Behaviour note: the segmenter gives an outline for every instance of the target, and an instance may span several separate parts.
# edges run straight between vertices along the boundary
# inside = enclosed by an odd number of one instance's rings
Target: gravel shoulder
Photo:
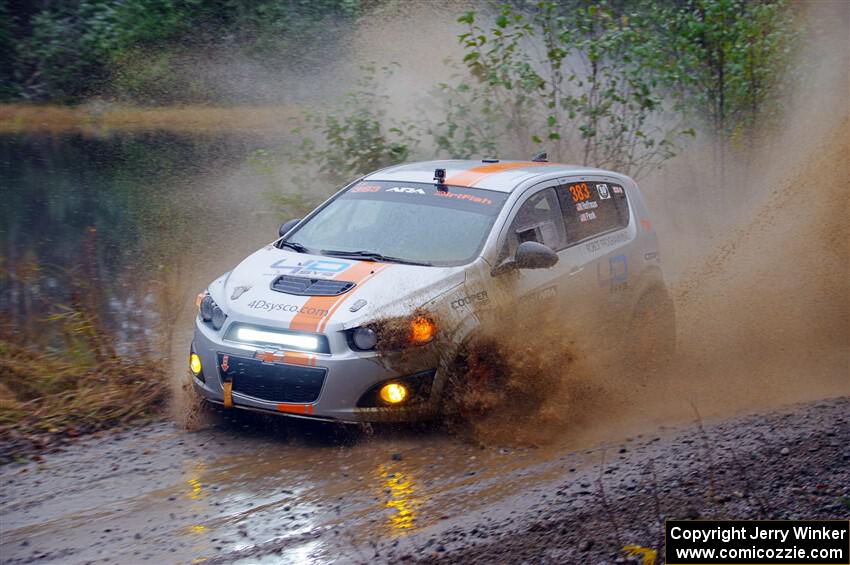
[[[662,563],[663,521],[669,518],[741,519],[850,518],[850,396],[789,407],[770,413],[749,415],[715,423],[698,423],[668,436],[641,437],[621,445],[609,445],[586,453],[597,462],[583,468],[565,468],[557,480],[540,485],[471,514],[451,520],[403,540],[377,545],[374,558],[387,562],[506,563],[639,563],[641,559],[628,557],[622,548],[630,544],[658,550]]]

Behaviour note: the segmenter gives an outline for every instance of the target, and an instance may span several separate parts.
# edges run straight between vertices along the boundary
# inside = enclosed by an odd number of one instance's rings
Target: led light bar
[[[238,328],[235,335],[235,339],[240,342],[262,344],[270,344],[293,347],[298,349],[315,350],[319,349],[319,341],[317,337],[306,335],[297,335],[267,331],[243,326]]]

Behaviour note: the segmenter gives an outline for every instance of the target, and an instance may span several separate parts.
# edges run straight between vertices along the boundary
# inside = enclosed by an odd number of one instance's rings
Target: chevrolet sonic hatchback
[[[638,187],[631,178],[611,171],[536,161],[454,160],[404,164],[379,170],[348,185],[304,218],[283,223],[277,240],[252,254],[201,292],[189,362],[195,388],[205,399],[231,407],[347,422],[419,419],[439,412],[446,387],[447,364],[469,338],[483,329],[498,337],[507,310],[523,310],[530,303],[553,308],[562,301],[583,305],[600,319],[615,320],[618,337],[645,356],[654,354],[644,326],[651,322],[662,331],[653,332],[663,351],[674,342],[673,310],[663,281],[657,238]]]

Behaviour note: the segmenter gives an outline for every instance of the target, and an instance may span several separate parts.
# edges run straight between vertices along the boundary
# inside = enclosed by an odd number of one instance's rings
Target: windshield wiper
[[[428,262],[413,261],[401,258],[383,255],[379,253],[368,251],[352,251],[330,250],[320,250],[323,255],[343,257],[360,258],[378,261],[397,263],[410,265],[431,266],[432,264]]]
[[[294,250],[299,253],[307,253],[308,251],[306,247],[301,244],[296,242],[287,241],[283,241],[280,243],[280,247],[288,247]]]

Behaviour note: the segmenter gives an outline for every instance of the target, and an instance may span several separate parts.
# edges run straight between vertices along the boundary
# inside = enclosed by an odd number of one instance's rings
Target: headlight
[[[199,309],[201,317],[205,322],[212,321],[213,311],[215,304],[211,297],[209,295],[205,295],[201,300]]]
[[[217,305],[213,305],[212,316],[211,316],[213,328],[217,330],[221,329],[226,319],[226,316],[221,308]]]
[[[209,294],[205,292],[199,296],[199,302],[197,302],[200,316],[202,321],[211,323],[214,329],[220,330],[226,321],[227,317],[223,310],[218,306]]]
[[[377,335],[372,329],[365,327],[361,327],[354,329],[351,335],[352,341],[356,348],[365,351],[373,349],[377,343]]]

